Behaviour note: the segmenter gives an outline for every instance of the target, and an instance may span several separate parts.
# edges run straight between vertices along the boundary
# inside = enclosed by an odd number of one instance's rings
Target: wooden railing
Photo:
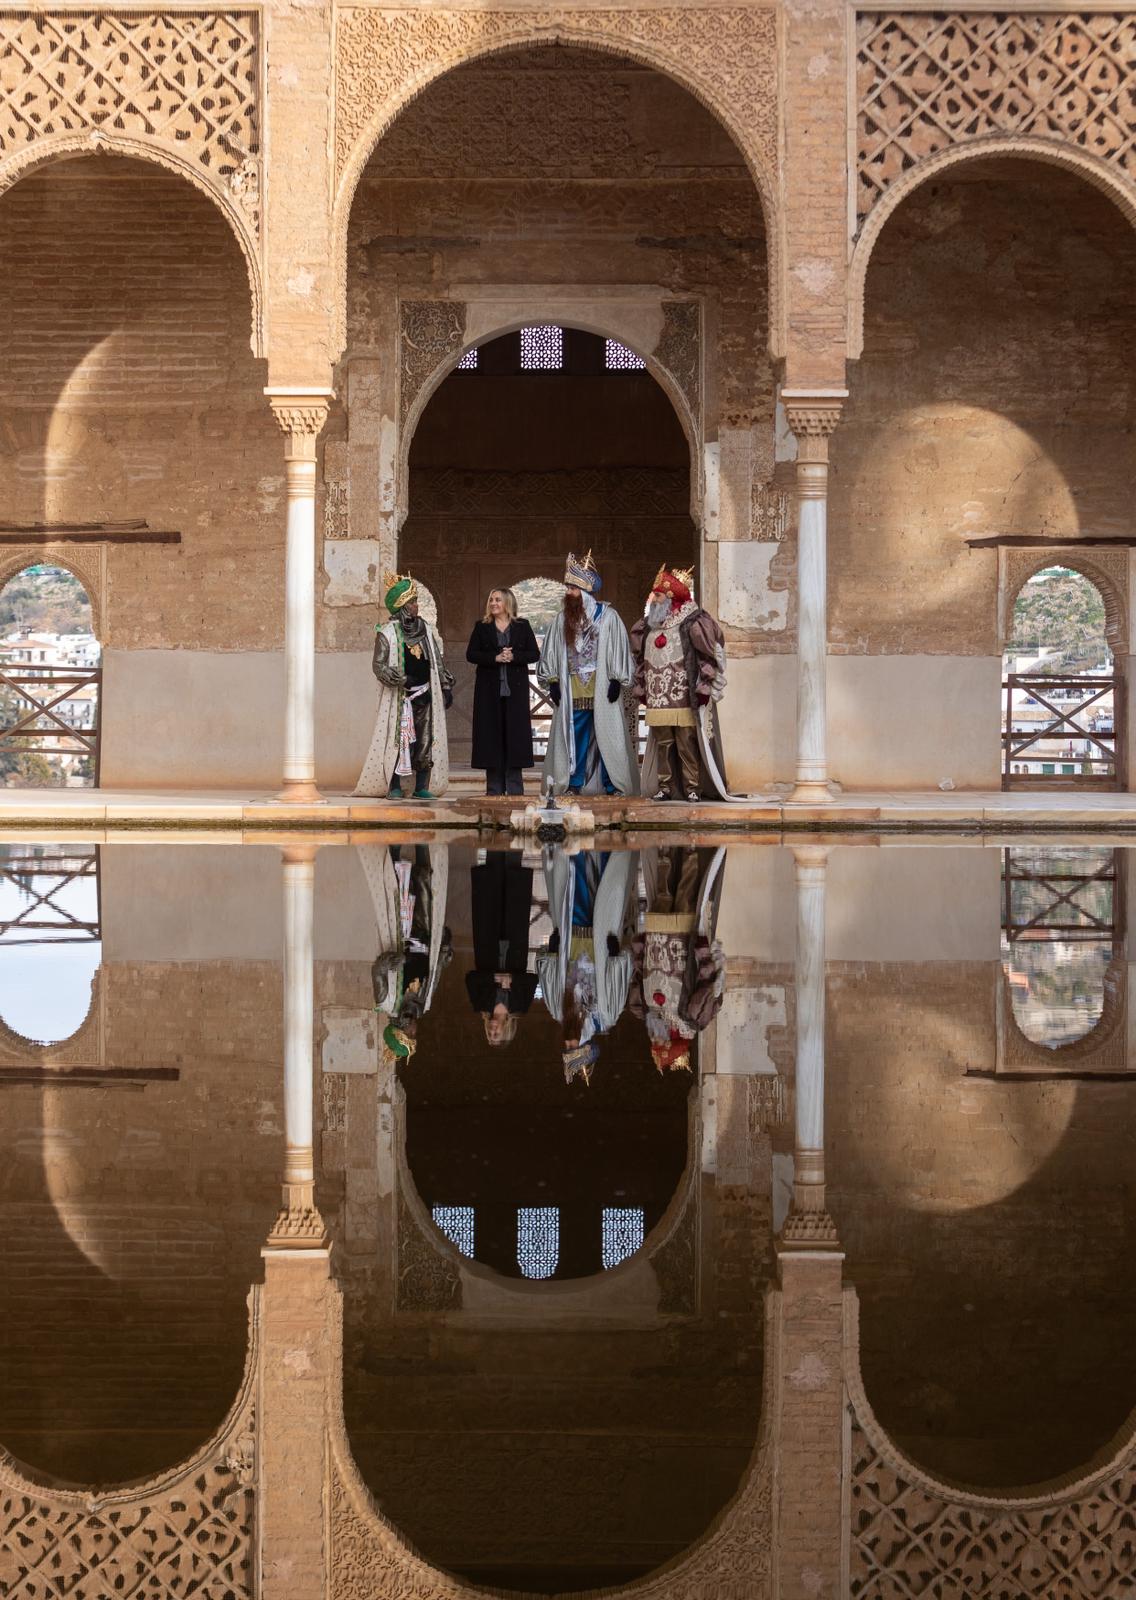
[[[1003,681],[1002,787],[1081,787],[1124,788],[1125,761],[1123,732],[1125,721],[1124,681],[1116,677],[1010,675]],[[1044,721],[1028,728],[1020,725],[1027,697],[1047,715]],[[1029,764],[1050,767],[1049,771],[1020,770]]]
[[[555,708],[548,694],[539,687],[535,666],[530,666],[529,672],[530,714],[532,723],[534,756],[538,762],[542,760],[546,751]],[[646,729],[643,714],[639,708],[632,728],[633,742],[636,746],[639,758],[643,757],[646,740]]]
[[[101,892],[99,846],[67,846],[55,844],[36,848],[33,854],[14,854],[0,850],[0,884],[7,883],[18,889],[16,914],[0,924],[0,944],[87,943],[101,940]],[[82,915],[58,898],[80,881],[92,882],[94,890],[93,915]]]
[[[90,757],[92,778],[95,785],[99,783],[102,669],[59,666],[13,666],[0,669],[0,754],[85,755]],[[93,725],[78,727],[68,722],[62,712],[63,703],[80,691],[91,687],[95,690],[88,701],[92,708]]]

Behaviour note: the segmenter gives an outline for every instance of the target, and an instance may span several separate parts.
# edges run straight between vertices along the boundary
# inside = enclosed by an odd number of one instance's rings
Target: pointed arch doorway
[[[541,611],[533,620],[546,626],[550,593],[558,606],[566,553],[591,550],[604,578],[603,597],[618,610],[629,627],[639,614],[660,563],[698,567],[698,538],[691,514],[691,458],[688,440],[671,399],[632,348],[611,337],[549,322],[522,327],[474,345],[438,387],[422,412],[409,449],[408,515],[399,540],[400,567],[411,567],[436,595],[447,659],[457,681],[449,728],[452,764],[467,766],[471,747],[473,672],[464,659],[471,628],[483,613],[489,590],[527,580],[523,595]],[[546,709],[533,692],[534,731],[539,753]]]
[[[1105,573],[1085,566],[1075,553],[1057,552],[1051,557],[1038,557],[1011,577],[1003,659],[1002,708],[1003,790],[1085,788],[1119,791],[1127,790],[1127,715],[1124,599]]]

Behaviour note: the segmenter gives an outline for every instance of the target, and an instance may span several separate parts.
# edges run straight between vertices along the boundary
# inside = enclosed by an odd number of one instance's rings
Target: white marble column
[[[836,1228],[826,1208],[824,1130],[826,991],[825,960],[827,847],[819,844],[794,847],[797,907],[797,939],[795,963],[796,1031],[794,1172],[792,1205],[781,1234],[782,1245],[793,1249],[810,1248],[832,1249],[837,1246]]]
[[[827,650],[827,534],[828,440],[837,423],[847,390],[813,391],[786,389],[780,395],[797,441],[798,542],[797,751],[796,783],[789,804],[823,803],[831,797],[828,781],[826,698]]]
[[[315,596],[316,532],[315,528],[316,442],[325,422],[332,391],[294,388],[272,388],[265,390],[284,435],[287,509],[285,571],[285,653],[286,687],[284,780],[280,798],[294,803],[321,801],[315,781]]]
[[[281,1210],[268,1241],[271,1248],[326,1248],[325,1228],[314,1202],[314,975],[313,958],[315,844],[302,840],[283,848],[283,1008],[285,1152]]]

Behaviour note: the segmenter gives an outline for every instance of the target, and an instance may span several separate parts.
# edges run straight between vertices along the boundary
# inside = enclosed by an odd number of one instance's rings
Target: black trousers
[[[503,767],[496,769],[488,769],[486,773],[486,794],[518,796],[523,795],[523,772],[520,767]],[[498,703],[500,749],[504,752],[508,747],[508,719],[509,701],[507,696],[500,696]]]

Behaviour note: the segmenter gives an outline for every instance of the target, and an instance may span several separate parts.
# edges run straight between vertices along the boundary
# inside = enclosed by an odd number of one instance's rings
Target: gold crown
[[[672,577],[689,592],[693,593],[694,572],[692,568],[682,569],[684,568],[669,569],[665,564],[660,567],[652,586],[654,590],[659,590],[667,577]]]

